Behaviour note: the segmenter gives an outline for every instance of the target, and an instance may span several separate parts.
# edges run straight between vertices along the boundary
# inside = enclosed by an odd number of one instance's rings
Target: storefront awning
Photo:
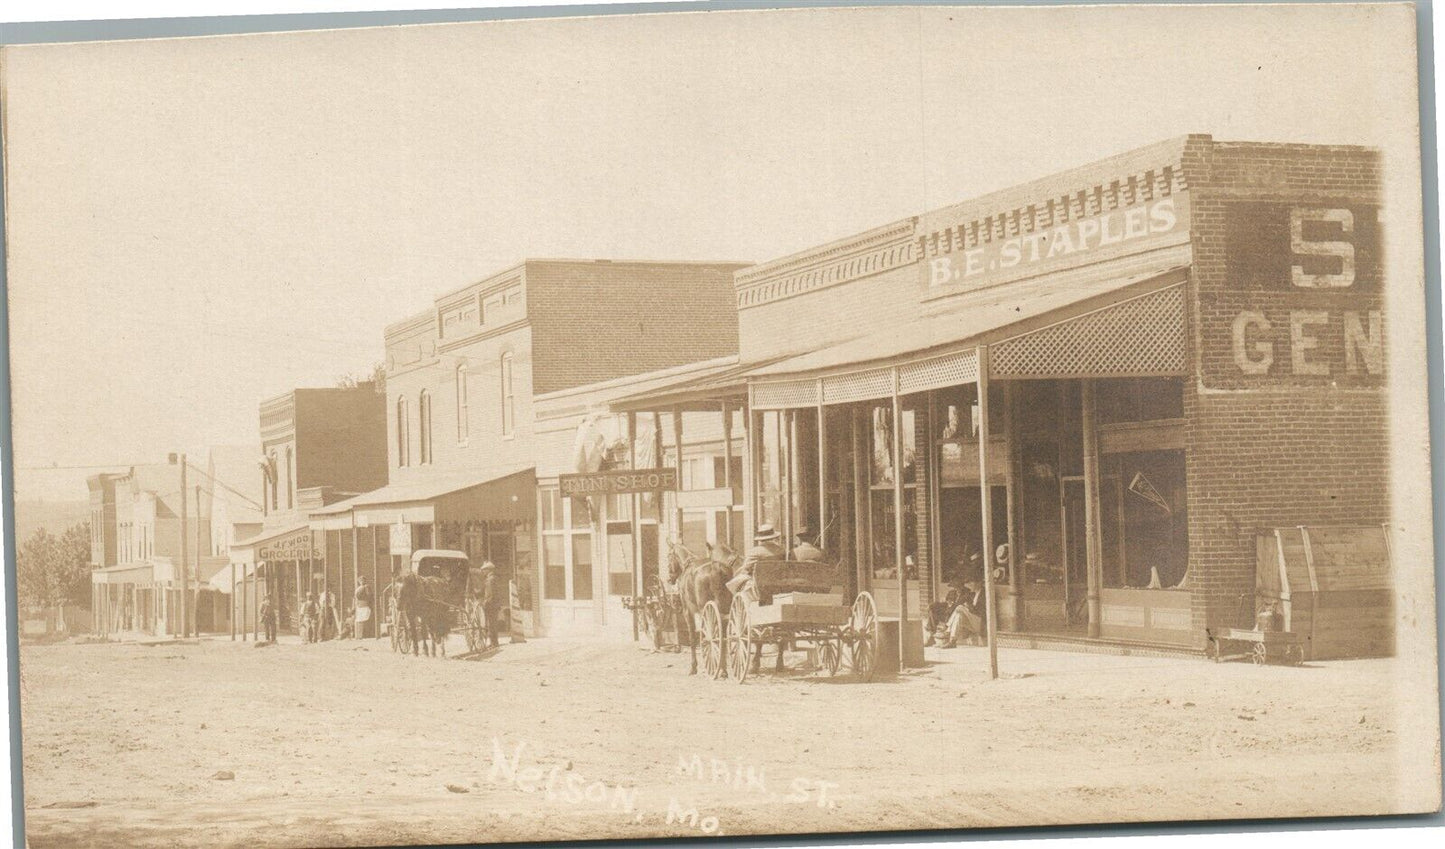
[[[988,344],[991,352],[990,376],[1005,378],[1168,375],[1186,372],[1183,286],[1188,267],[1177,265],[1126,276],[1076,276],[1064,281],[1055,276],[966,295],[943,313],[796,357],[753,369],[742,376],[751,384],[755,409],[794,408],[890,397],[897,369],[898,392],[905,394],[978,380],[977,346]]]
[[[731,401],[740,407],[747,394],[746,375],[753,370],[779,362],[784,358],[775,357],[765,360],[731,365],[700,375],[692,375],[611,401],[609,407],[614,412],[647,412],[680,409],[687,412],[705,411],[710,412],[718,411],[722,402]]]
[[[420,520],[414,508],[425,508],[425,521],[443,520],[439,513],[451,513],[460,510],[488,519],[526,521],[535,517],[535,468],[531,464],[480,473],[449,474],[393,483],[373,491],[310,512],[313,527],[319,522],[329,527],[337,520],[353,516],[360,525],[392,523],[401,519]]]
[[[211,589],[227,594],[232,592],[233,584],[247,580],[255,574],[257,566],[253,563],[239,563],[233,562],[221,568],[209,579],[208,584]]]
[[[251,538],[232,544],[232,562],[250,562],[280,560],[289,561],[311,559],[320,559],[323,555],[315,545],[309,524],[298,524],[279,529],[264,530]]]

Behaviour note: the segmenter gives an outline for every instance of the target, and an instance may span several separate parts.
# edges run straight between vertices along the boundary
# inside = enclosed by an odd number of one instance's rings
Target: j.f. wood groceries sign
[[[1061,221],[1010,236],[994,231],[999,221],[988,218],[980,229],[977,222],[960,223],[947,221],[925,222],[926,233],[917,240],[924,278],[928,290],[948,291],[981,288],[1064,268],[1180,243],[1188,237],[1187,194],[1179,193],[1090,216]],[[1002,228],[1021,229],[1019,221]]]
[[[674,490],[678,488],[677,470],[673,468],[654,468],[650,469],[621,470],[580,474],[559,475],[559,484],[562,495],[572,497],[620,494]]]

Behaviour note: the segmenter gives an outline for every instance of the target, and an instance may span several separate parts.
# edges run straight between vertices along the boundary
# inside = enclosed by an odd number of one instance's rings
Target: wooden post
[[[1081,383],[1085,517],[1088,623],[1087,635],[1092,638],[1100,636],[1101,610],[1102,552],[1100,541],[1098,447],[1097,443],[1095,390],[1094,381],[1085,378]]]
[[[899,671],[906,669],[906,634],[908,617],[907,576],[904,558],[904,509],[902,471],[902,438],[901,427],[902,417],[898,370],[895,366],[892,370],[893,389],[892,394],[892,446],[895,560],[900,594],[898,607],[899,623],[898,633]]]
[[[628,497],[631,503],[630,516],[630,546],[632,558],[631,570],[634,577],[634,596],[641,593],[640,572],[640,515],[641,497],[640,493],[633,493]],[[637,467],[637,413],[630,410],[626,415],[628,438],[628,467],[634,471]],[[632,612],[632,639],[637,642],[640,637],[639,614],[635,607]],[[605,541],[606,521],[611,519],[610,508],[602,529]],[[613,565],[609,561],[607,565],[610,584],[610,575]],[[603,592],[610,595],[610,585]],[[679,479],[681,474],[679,467]]]
[[[235,641],[237,634],[237,622],[238,598],[236,565],[233,561],[230,565],[231,573],[231,579],[230,608],[231,608],[230,623],[231,640]]]
[[[988,394],[989,382],[989,350],[987,346],[978,346],[978,364],[979,374],[977,386],[979,405],[979,459],[983,555],[987,645],[989,652],[989,671],[991,680],[998,678],[998,668],[996,634],[996,606],[993,570],[992,509],[988,462],[989,418]]]
[[[757,505],[759,484],[755,464],[756,446],[758,442],[757,426],[751,405],[751,385],[743,406],[744,439],[744,461],[743,465],[744,485],[744,519],[743,550],[740,554],[745,553],[748,547],[749,540],[757,524]]]
[[[248,641],[249,637],[249,632],[246,623],[246,617],[248,602],[248,590],[246,582],[246,577],[243,572],[240,581],[241,600],[240,613],[241,618],[240,622],[243,642]]]
[[[870,541],[870,456],[867,449],[867,422],[868,410],[866,406],[858,405],[851,408],[854,485],[853,493],[855,518],[854,525],[855,538],[857,590],[861,592],[871,586],[872,551]]]
[[[929,390],[927,394],[928,419],[925,442],[927,449],[922,467],[927,469],[927,476],[923,482],[927,486],[929,517],[928,515],[930,566],[928,579],[931,600],[944,597],[946,593],[941,583],[943,569],[941,539],[940,471],[938,440],[942,430],[938,423],[936,390]]]
[[[820,378],[817,383],[818,399],[816,410],[816,431],[818,443],[817,455],[818,511],[816,534],[816,545],[820,550],[826,547],[825,532],[828,525],[827,472],[827,452],[826,409],[822,403],[822,382]]]
[[[352,598],[355,599],[356,588],[359,584],[361,576],[359,554],[359,530],[356,525],[354,514],[352,520],[352,547],[353,573]],[[353,639],[360,639],[361,637],[357,630],[355,611],[353,610],[352,618],[353,632]],[[343,609],[345,608],[345,601],[341,602]]]
[[[187,601],[188,606],[192,611],[192,628],[195,636],[199,638],[199,601],[201,589],[200,579],[202,552],[201,531],[202,525],[201,496],[201,486],[196,484],[195,489],[196,525],[195,544],[195,563],[196,579],[192,592],[192,596]]]
[[[786,434],[788,447],[788,507],[786,524],[787,528],[784,544],[784,552],[790,557],[794,546],[794,538],[801,523],[803,505],[802,498],[801,452],[799,442],[798,410],[790,409],[786,411],[788,426]]]
[[[731,410],[728,403],[725,399],[721,404],[722,426],[724,449],[724,479],[723,484],[729,491],[729,501],[725,516],[725,531],[727,535],[726,545],[732,546],[735,533],[734,524],[734,501],[731,494],[735,483],[732,479],[732,431]]]
[[[678,485],[681,490],[683,477],[683,436],[682,406],[676,406],[673,410],[673,433],[676,455]],[[681,499],[677,498],[674,503],[675,532],[679,540],[681,540],[684,520]],[[660,454],[657,463],[661,464]]]

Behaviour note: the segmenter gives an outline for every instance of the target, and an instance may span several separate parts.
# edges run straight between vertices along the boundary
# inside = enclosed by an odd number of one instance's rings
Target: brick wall
[[[1205,627],[1240,624],[1240,596],[1253,592],[1257,530],[1299,524],[1371,524],[1388,520],[1388,402],[1384,390],[1383,361],[1370,358],[1381,350],[1359,335],[1379,329],[1383,285],[1376,230],[1381,162],[1376,151],[1354,147],[1214,142],[1206,137],[1190,137],[1182,162],[1192,199],[1191,352],[1196,377],[1185,394],[1191,586],[1194,591],[1193,623],[1201,643]]]
[[[742,263],[683,263],[564,261],[528,261],[525,273],[528,313],[534,336],[533,373],[534,391],[541,394],[733,354],[738,352],[738,320],[733,291],[733,274]]]

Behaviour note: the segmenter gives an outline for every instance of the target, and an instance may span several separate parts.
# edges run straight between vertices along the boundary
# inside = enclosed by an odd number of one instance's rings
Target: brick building
[[[229,546],[230,567],[211,578],[213,588],[229,596],[237,627],[232,632],[244,637],[257,631],[256,614],[258,599],[269,591],[276,600],[281,630],[295,632],[303,594],[340,585],[340,552],[332,552],[329,560],[322,540],[313,534],[307,512],[383,486],[387,482],[385,397],[374,383],[363,382],[351,387],[297,388],[260,402],[259,409],[260,450],[234,473],[257,487],[261,525]]]
[[[903,615],[910,644],[919,638],[919,612],[951,584],[998,570],[996,601],[1000,629],[1024,636],[1202,649],[1221,627],[1253,624],[1256,590],[1307,559],[1308,580],[1283,593],[1285,627],[1312,628],[1305,650],[1317,657],[1390,651],[1386,362],[1380,241],[1381,165],[1379,152],[1361,147],[1232,142],[1194,135],[1163,142],[742,270],[736,276],[740,366],[723,379],[680,380],[613,403],[615,410],[716,409],[719,402],[748,408],[747,522],[822,529],[822,548],[852,567],[852,591],[870,591],[893,629]],[[1337,630],[1326,634],[1325,608],[1334,605]],[[1326,585],[1349,589],[1327,600]]]
[[[541,611],[547,562],[536,554],[553,551],[538,529],[554,518],[538,519],[556,487],[545,475],[569,457],[576,428],[559,438],[555,421],[538,430],[537,399],[564,396],[575,389],[737,354],[737,323],[732,297],[732,274],[743,264],[614,261],[530,260],[438,297],[429,309],[386,327],[386,486],[309,512],[312,528],[324,534],[328,565],[336,563],[342,598],[347,598],[359,574],[384,584],[419,549],[451,549],[494,562],[502,579],[517,582],[520,611],[533,630],[545,629],[557,606]],[[593,603],[591,574],[601,568],[601,558],[591,559],[591,540],[578,533],[572,545],[557,553],[567,574],[589,578],[566,584],[558,605],[587,607]],[[572,415],[554,404],[550,417]]]

